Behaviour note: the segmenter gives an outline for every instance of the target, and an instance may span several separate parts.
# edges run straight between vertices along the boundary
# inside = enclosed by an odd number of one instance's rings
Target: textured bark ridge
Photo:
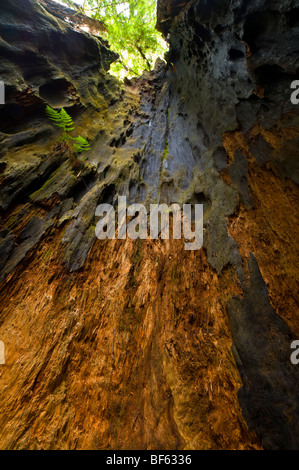
[[[291,342],[299,336],[298,307],[298,173],[299,109],[290,102],[291,82],[299,78],[299,6],[297,1],[259,0],[158,1],[157,26],[170,44],[166,63],[159,59],[153,71],[122,85],[108,73],[110,63],[118,57],[100,37],[82,31],[46,0],[8,0],[0,5],[0,76],[6,86],[6,106],[0,106],[0,199],[1,221],[0,242],[1,288],[0,340],[5,344],[5,365],[0,366],[0,449],[295,449],[299,447],[299,366],[291,364]],[[95,236],[95,208],[102,202],[116,204],[118,195],[126,195],[130,203],[204,203],[204,248],[196,252],[185,251],[182,240],[98,240]],[[91,149],[74,161],[57,141],[59,134],[43,113],[47,104],[58,109],[64,107],[74,120],[77,132],[90,140]]]

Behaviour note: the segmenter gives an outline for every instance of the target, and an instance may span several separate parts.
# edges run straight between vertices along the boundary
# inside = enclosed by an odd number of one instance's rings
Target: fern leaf
[[[64,127],[69,127],[73,125],[73,123],[72,119],[64,109],[63,107],[60,112],[61,122],[66,126]]]
[[[53,109],[49,106],[47,105],[46,109],[45,111],[47,115],[51,120],[59,122],[61,121],[60,114],[59,112]]]
[[[90,150],[89,144],[87,140],[80,136],[74,138],[67,134],[75,129],[72,118],[68,114],[63,107],[59,112],[47,105],[45,112],[49,118],[53,121],[56,126],[63,129],[64,132],[61,138],[62,141],[66,142],[72,139],[74,142],[74,148],[80,153],[84,151]]]
[[[84,151],[90,150],[90,147],[88,141],[84,138],[79,135],[78,137],[74,138],[71,139],[75,141],[74,145],[73,143],[75,149],[80,153]]]

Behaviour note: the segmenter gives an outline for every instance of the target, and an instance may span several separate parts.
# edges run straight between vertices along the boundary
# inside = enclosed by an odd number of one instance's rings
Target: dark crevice
[[[238,60],[239,59],[243,59],[245,56],[244,52],[240,50],[232,48],[232,49],[229,50],[229,59],[232,61]]]
[[[73,91],[73,86],[67,80],[63,79],[56,79],[50,81],[39,88],[39,96],[43,99],[53,107],[57,106],[60,107],[65,106],[69,100],[69,94],[72,89]]]

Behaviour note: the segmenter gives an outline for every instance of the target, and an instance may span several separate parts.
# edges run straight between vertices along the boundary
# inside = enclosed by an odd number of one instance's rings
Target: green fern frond
[[[64,129],[65,132],[69,132],[72,130],[74,130],[73,123],[72,119],[64,109],[63,107],[60,112],[57,111],[47,105],[46,110],[47,111],[45,111],[47,115],[54,123],[57,126]]]
[[[46,109],[45,111],[48,117],[52,120],[56,122],[60,122],[61,120],[60,113],[57,111],[53,109],[49,106],[47,105]]]
[[[75,141],[74,145],[73,143],[75,149],[80,153],[84,151],[90,150],[90,147],[88,141],[84,138],[79,135],[78,137],[74,138],[71,139]]]
[[[64,127],[69,127],[73,125],[73,123],[72,119],[64,109],[62,108],[60,112],[60,114],[61,122],[66,126]]]
[[[87,140],[80,136],[74,138],[67,134],[75,129],[72,119],[68,114],[63,108],[59,112],[47,105],[45,112],[48,117],[53,121],[56,126],[63,129],[63,134],[59,140],[64,142],[68,142],[71,138],[74,142],[74,147],[78,153],[85,151],[90,150],[89,144]]]

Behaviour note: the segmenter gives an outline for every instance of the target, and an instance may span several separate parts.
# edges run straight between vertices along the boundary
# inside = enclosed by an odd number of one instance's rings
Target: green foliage
[[[158,56],[163,57],[164,53],[167,49],[166,44],[161,35],[155,28],[156,18],[156,0],[84,0],[83,6],[76,8],[93,19],[103,21],[107,29],[106,38],[112,47],[110,48],[119,54],[119,60],[111,66],[111,72],[121,77],[130,77],[139,75],[145,70],[151,70]],[[61,0],[65,3],[74,7],[74,3],[70,0]]]
[[[46,113],[50,120],[51,119],[55,124],[55,125],[63,129],[63,135],[61,140],[67,142],[65,141],[69,140],[70,136],[68,136],[68,132],[74,130],[73,123],[72,119],[71,118],[66,111],[62,108],[60,112],[57,111],[47,105],[46,109]]]
[[[90,148],[89,144],[86,139],[82,138],[79,134],[79,136],[75,138],[72,138],[76,143],[73,144],[75,149],[80,153],[84,151],[90,150]]]
[[[85,151],[90,150],[89,144],[87,140],[79,135],[78,137],[73,137],[69,135],[69,131],[70,132],[75,129],[72,119],[69,115],[63,108],[59,111],[54,110],[54,109],[47,105],[45,112],[49,119],[53,121],[55,125],[63,129],[63,133],[59,141],[67,143],[69,140],[73,140],[74,142],[73,146],[78,153]]]

